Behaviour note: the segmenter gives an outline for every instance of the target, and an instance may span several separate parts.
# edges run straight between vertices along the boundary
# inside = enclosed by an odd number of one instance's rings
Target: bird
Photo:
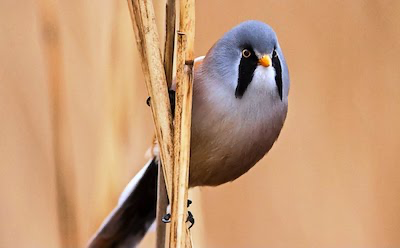
[[[289,71],[275,32],[270,26],[263,22],[255,20],[249,20],[241,23],[225,33],[210,49],[205,56],[195,59],[194,69],[190,162],[189,169],[189,187],[204,186],[216,186],[233,181],[251,169],[271,148],[280,134],[287,115],[288,107],[288,96],[290,85]],[[155,219],[156,213],[158,159],[156,155],[149,161],[129,183],[121,195],[118,203],[89,242],[88,247],[93,248],[116,247],[136,247],[144,236]]]

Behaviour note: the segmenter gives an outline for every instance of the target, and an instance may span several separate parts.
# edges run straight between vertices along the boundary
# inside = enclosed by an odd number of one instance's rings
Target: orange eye
[[[242,50],[242,56],[246,58],[249,58],[251,56],[251,52],[247,49],[243,49],[245,50]]]

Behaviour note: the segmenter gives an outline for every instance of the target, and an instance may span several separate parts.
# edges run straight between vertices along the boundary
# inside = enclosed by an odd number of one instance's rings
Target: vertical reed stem
[[[191,247],[190,234],[187,230],[186,224],[187,212],[188,185],[189,173],[190,149],[191,125],[193,79],[194,43],[194,34],[195,4],[194,0],[180,0],[180,20],[177,43],[177,64],[176,87],[176,92],[174,142],[174,166],[172,186],[171,211],[171,220],[170,247]]]
[[[166,31],[165,43],[164,50],[164,66],[168,88],[170,88],[172,84],[173,78],[174,53],[175,43],[175,39],[176,13],[176,9],[175,0],[167,0],[166,5],[165,25]],[[168,197],[167,197],[165,181],[163,171],[161,167],[159,167],[158,181],[157,200],[156,228],[157,232],[156,239],[156,248],[165,248],[166,230],[166,225],[160,219],[166,214],[166,210],[168,203]]]
[[[173,50],[168,50],[171,61],[166,63],[168,72],[167,77],[162,63],[153,5],[151,0],[128,0],[129,7],[134,28],[136,39],[142,60],[142,67],[145,77],[147,89],[151,98],[151,105],[158,143],[161,151],[161,156],[167,191],[171,204],[172,211],[169,247],[173,248],[180,247],[191,247],[191,239],[185,223],[187,212],[186,206],[187,202],[188,179],[190,152],[190,136],[192,103],[193,63],[194,25],[194,0],[180,0],[180,19],[178,43],[177,82],[176,92],[175,125],[174,133],[172,133],[173,127],[166,78],[172,79],[173,57]]]

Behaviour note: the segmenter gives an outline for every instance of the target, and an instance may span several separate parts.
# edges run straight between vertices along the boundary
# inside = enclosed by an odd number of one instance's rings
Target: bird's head
[[[246,91],[251,87],[262,90],[263,89],[282,100],[287,98],[289,87],[289,75],[287,66],[275,33],[271,27],[264,23],[259,21],[247,21],[240,24],[229,31],[213,46],[207,54],[204,63],[205,68],[212,77],[217,78],[219,82],[226,83],[233,90],[235,97],[239,99],[245,96]]]

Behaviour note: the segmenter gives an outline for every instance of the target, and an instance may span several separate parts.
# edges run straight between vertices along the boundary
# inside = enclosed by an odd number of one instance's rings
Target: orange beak
[[[272,64],[271,59],[268,55],[264,55],[263,57],[259,59],[259,63],[263,66],[265,67],[269,67]]]

